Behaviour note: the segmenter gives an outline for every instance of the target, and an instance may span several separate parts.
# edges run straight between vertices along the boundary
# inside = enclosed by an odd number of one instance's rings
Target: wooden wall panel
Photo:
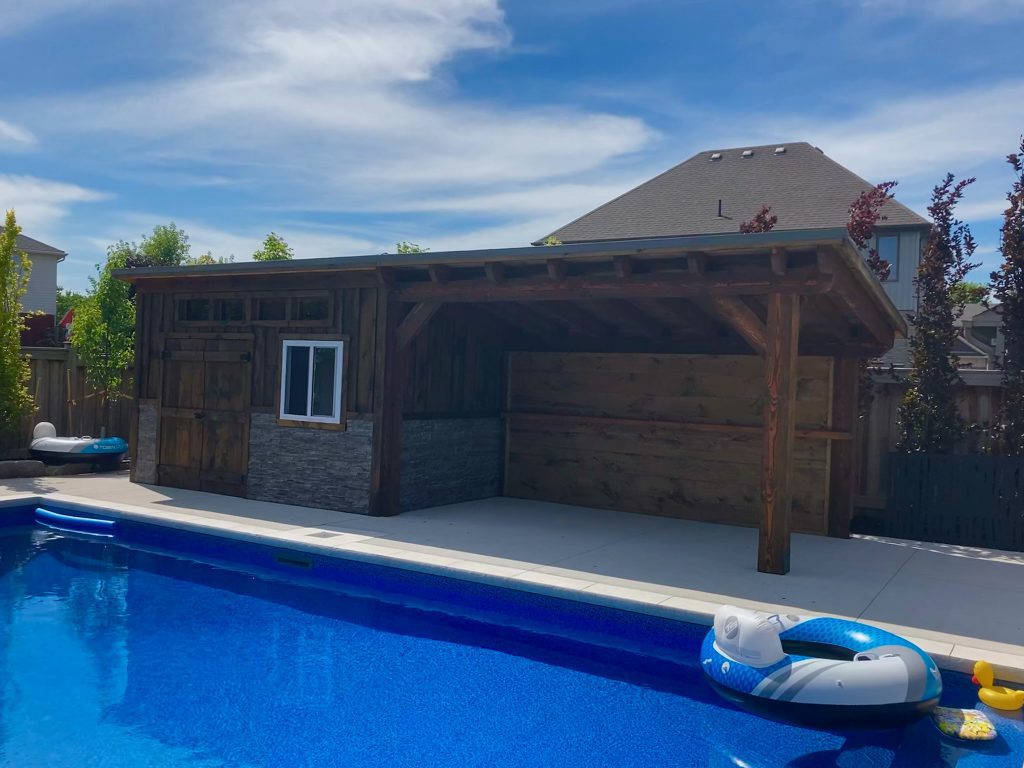
[[[578,421],[509,418],[506,493],[512,496],[743,525],[757,525],[760,508],[761,435],[720,432],[698,432],[663,424],[644,424],[642,420],[723,422],[760,426],[764,384],[760,358],[745,356],[710,356],[542,353],[510,353],[510,411],[598,417]],[[828,483],[827,441],[822,439],[797,440],[792,521],[794,530],[824,533]],[[830,402],[830,361],[821,357],[800,360],[798,390],[798,425],[804,428],[827,427]],[[601,422],[600,417],[636,419],[637,423]]]
[[[443,307],[410,345],[407,353],[409,363],[405,386],[405,415],[413,417],[450,417],[499,414],[504,407],[505,373],[504,337],[502,331],[489,321],[458,308]]]

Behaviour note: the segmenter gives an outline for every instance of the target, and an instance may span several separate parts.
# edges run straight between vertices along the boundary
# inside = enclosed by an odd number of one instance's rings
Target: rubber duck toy
[[[980,686],[979,697],[982,702],[996,709],[1013,711],[1021,709],[1024,704],[1024,690],[1016,690],[994,684],[994,670],[988,662],[979,659],[974,667],[973,683]]]

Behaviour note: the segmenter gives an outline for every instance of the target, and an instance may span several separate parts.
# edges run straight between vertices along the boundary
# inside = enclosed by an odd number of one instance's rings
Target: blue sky
[[[1024,76],[1019,57],[1024,0],[790,0],[764,3],[711,0],[216,0],[1,0],[0,63],[6,73],[0,122],[0,206],[15,208],[26,233],[69,251],[59,282],[81,290],[111,241],[138,238],[158,223],[174,220],[190,234],[194,251],[247,258],[270,229],[284,235],[301,258],[387,251],[400,239],[442,249],[523,245],[704,148],[806,140],[871,181],[898,179],[897,197],[923,214],[931,188],[946,171],[979,177],[960,212],[975,228],[985,273],[996,263],[999,219],[1012,174],[1003,160],[1024,130]]]

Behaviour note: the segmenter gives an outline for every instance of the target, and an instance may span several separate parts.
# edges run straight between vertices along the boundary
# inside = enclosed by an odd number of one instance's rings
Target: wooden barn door
[[[159,437],[158,484],[239,496],[245,496],[249,433],[251,370],[251,338],[183,338],[166,338],[163,356]]]

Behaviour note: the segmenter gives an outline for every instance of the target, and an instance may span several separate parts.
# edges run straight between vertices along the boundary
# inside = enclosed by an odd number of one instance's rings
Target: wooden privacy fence
[[[33,426],[41,420],[53,423],[59,435],[86,435],[99,436],[104,425],[108,435],[116,435],[129,439],[132,403],[128,397],[121,398],[105,413],[103,399],[85,380],[85,370],[71,348],[24,347],[23,351],[28,355],[31,373],[29,389],[35,399],[35,410],[23,421],[23,438],[26,448],[30,438]],[[125,381],[131,380],[132,370],[125,372]],[[131,391],[127,387],[122,391]]]
[[[905,385],[888,378],[876,382],[874,396],[869,414],[858,422],[856,439],[857,461],[857,486],[855,506],[864,510],[883,510],[887,507],[886,497],[889,484],[889,464],[899,442],[898,406],[905,390]],[[998,371],[976,371],[962,374],[967,383],[958,389],[956,395],[960,413],[969,424],[990,425],[997,411],[1002,397]],[[958,448],[957,455],[965,455],[985,452],[991,448],[987,432],[977,429]]]
[[[890,457],[885,533],[895,537],[961,545],[1024,551],[1024,458],[986,455],[951,455],[895,454]]]

